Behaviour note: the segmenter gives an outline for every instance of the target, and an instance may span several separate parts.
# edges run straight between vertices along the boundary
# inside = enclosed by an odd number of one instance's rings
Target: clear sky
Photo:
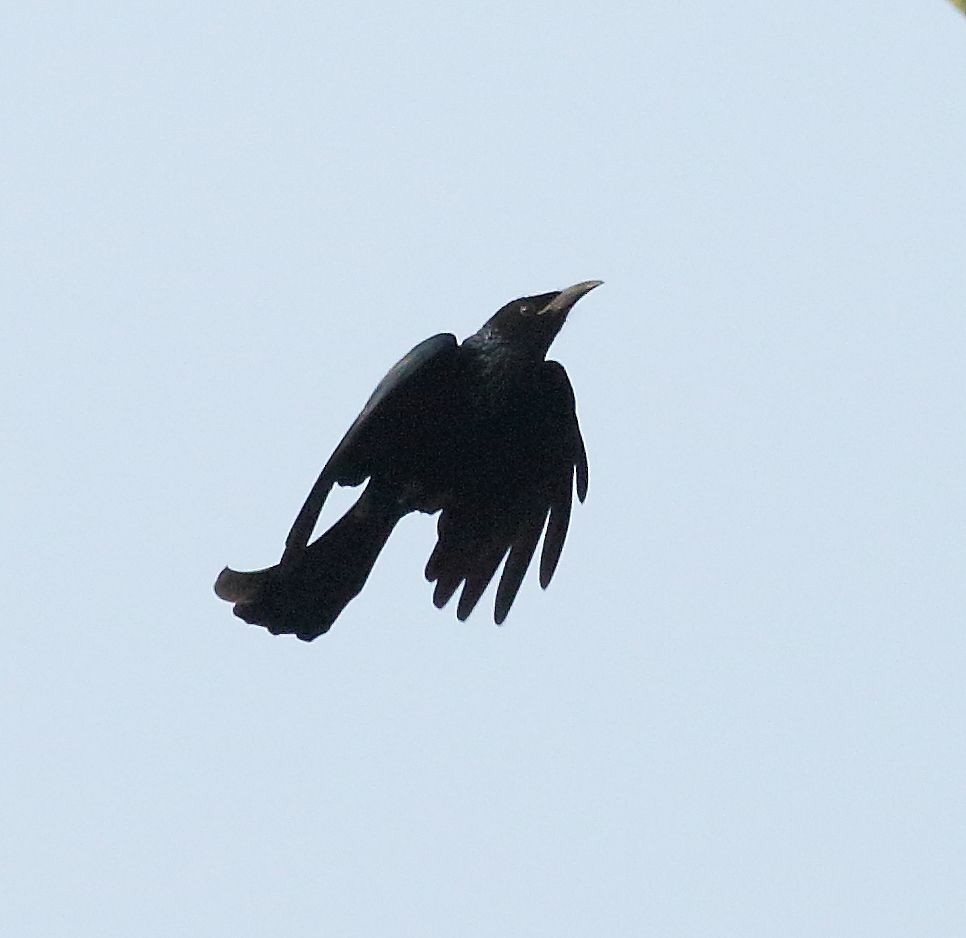
[[[604,3],[22,4],[6,13],[0,52],[0,226],[3,648],[0,658],[0,918],[9,936],[583,936],[964,936],[966,922],[966,21],[950,3]],[[491,624],[492,591],[466,625],[433,608],[421,571],[435,538],[431,518],[407,518],[390,541],[365,590],[326,636],[310,646],[243,625],[210,591],[219,568],[270,565],[320,465],[386,369],[414,343],[440,330],[467,336],[505,300],[591,278],[607,283],[579,305],[552,350],[572,375],[591,463],[591,483],[549,592],[530,575],[504,628]]]

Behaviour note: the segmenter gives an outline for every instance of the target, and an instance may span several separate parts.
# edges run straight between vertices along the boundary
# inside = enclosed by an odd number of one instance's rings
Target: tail
[[[350,601],[360,592],[395,525],[402,516],[395,499],[376,492],[370,484],[350,510],[334,525],[298,555],[272,567],[254,572],[237,572],[226,567],[219,575],[214,586],[215,593],[222,599],[234,603],[234,614],[247,622],[267,628],[273,634],[295,634],[299,639],[310,641],[325,633]]]

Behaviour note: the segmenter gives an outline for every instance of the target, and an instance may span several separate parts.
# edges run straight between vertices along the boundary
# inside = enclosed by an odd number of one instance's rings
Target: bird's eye
[[[531,311],[531,307],[527,304],[521,304],[519,311],[522,315],[528,315]]]

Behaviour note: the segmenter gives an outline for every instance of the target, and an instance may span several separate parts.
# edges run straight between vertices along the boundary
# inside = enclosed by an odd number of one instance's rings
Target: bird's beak
[[[546,306],[540,310],[538,314],[553,313],[566,313],[574,306],[576,302],[592,290],[601,285],[604,281],[598,280],[588,280],[573,285],[563,290]]]

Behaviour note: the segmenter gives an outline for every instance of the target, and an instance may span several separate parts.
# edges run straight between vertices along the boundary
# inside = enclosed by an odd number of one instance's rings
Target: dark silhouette
[[[575,410],[574,393],[562,364],[544,358],[574,303],[602,282],[586,281],[560,291],[510,301],[460,345],[452,334],[439,334],[419,344],[388,372],[327,462],[291,529],[280,563],[268,569],[245,573],[223,569],[214,586],[217,596],[235,604],[234,613],[248,622],[310,641],[327,631],[349,601],[359,593],[396,523],[409,512],[439,513],[437,542],[425,569],[426,578],[436,583],[432,601],[441,609],[463,583],[456,615],[465,621],[508,553],[496,596],[494,618],[499,625],[506,618],[546,523],[539,582],[546,589],[557,565],[569,525],[574,479],[579,500],[584,501],[588,483],[587,460]],[[363,493],[345,515],[311,544],[307,544],[332,484],[355,486],[369,479]]]

